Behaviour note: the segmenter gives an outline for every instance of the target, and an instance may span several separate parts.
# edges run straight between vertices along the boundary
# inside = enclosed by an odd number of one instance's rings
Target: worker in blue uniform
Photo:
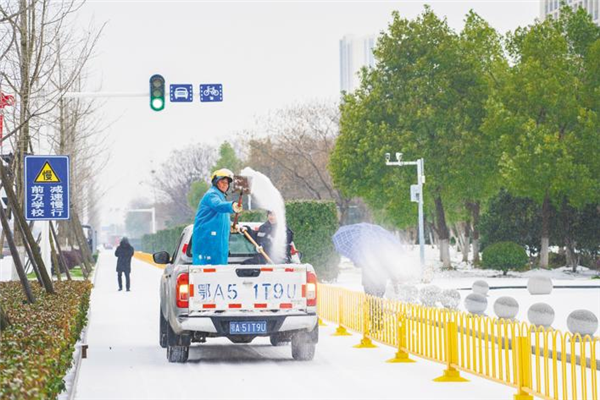
[[[227,265],[228,261],[230,228],[230,213],[240,213],[242,209],[236,202],[226,201],[226,193],[234,177],[233,172],[227,169],[219,169],[212,174],[211,179],[212,186],[201,199],[195,218],[192,242],[193,265]]]

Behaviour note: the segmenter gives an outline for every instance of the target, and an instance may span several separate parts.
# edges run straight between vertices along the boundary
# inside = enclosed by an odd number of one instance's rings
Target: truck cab
[[[188,358],[190,346],[194,343],[204,343],[208,338],[227,337],[231,342],[249,344],[257,337],[269,337],[271,344],[275,346],[291,343],[292,357],[297,360],[311,360],[314,356],[318,335],[318,327],[316,310],[317,290],[317,278],[313,267],[309,264],[302,264],[298,253],[292,243],[290,264],[256,264],[257,248],[241,234],[235,231],[230,234],[230,252],[227,265],[192,265],[191,240],[193,225],[189,225],[183,230],[175,251],[171,254],[164,251],[153,254],[154,261],[158,264],[166,264],[160,283],[160,346],[167,349],[167,357],[170,362],[185,362]],[[259,224],[244,224],[251,229],[258,229]]]

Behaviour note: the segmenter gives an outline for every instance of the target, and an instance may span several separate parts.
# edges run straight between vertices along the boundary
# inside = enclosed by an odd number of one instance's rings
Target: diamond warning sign
[[[48,161],[45,161],[44,165],[34,181],[36,183],[60,183],[60,180],[57,175]]]
[[[62,220],[69,219],[70,201],[69,174],[69,158],[66,156],[25,156],[25,209],[26,219],[31,220]]]

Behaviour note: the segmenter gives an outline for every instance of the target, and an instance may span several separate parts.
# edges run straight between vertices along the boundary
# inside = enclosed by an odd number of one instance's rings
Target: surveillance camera
[[[403,155],[404,154],[400,152],[396,152],[395,156],[396,156],[397,161],[401,161]]]
[[[385,153],[385,156],[386,162],[389,162],[391,158],[391,157],[390,153]]]

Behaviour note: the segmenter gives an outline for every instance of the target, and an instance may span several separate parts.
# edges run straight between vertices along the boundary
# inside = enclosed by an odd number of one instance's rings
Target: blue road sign
[[[193,102],[193,86],[190,84],[170,84],[170,102]]]
[[[25,215],[27,220],[65,220],[69,219],[70,201],[70,162],[68,156],[25,156]]]
[[[223,101],[223,91],[222,84],[200,84],[200,102],[219,102]]]

